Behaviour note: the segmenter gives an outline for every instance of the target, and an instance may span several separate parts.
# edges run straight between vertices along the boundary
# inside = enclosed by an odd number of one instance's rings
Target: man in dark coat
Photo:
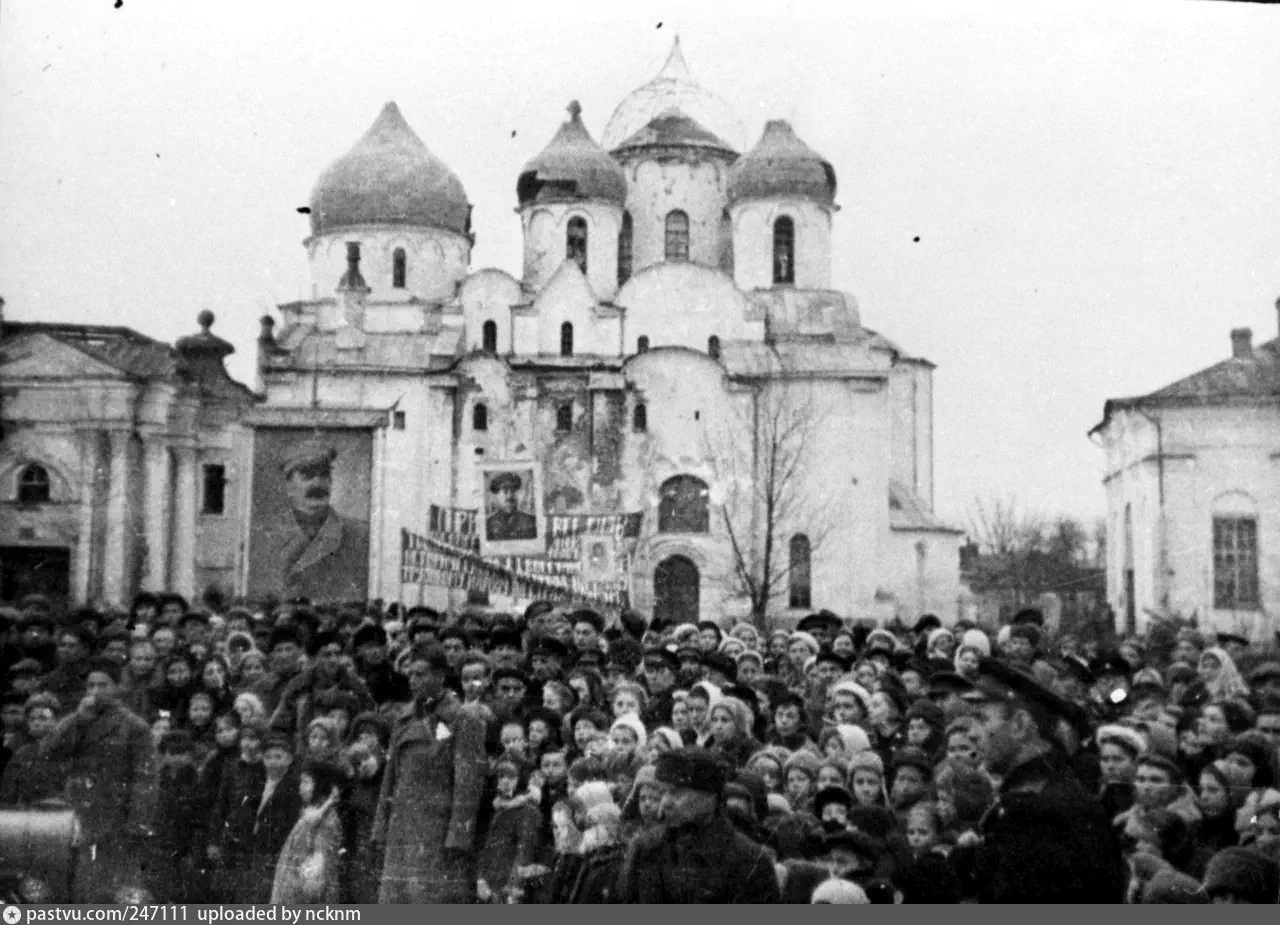
[[[488,769],[485,748],[486,731],[493,715],[483,704],[463,704],[444,685],[450,669],[444,652],[438,648],[414,652],[406,669],[415,699],[395,726],[370,840],[386,852],[378,903],[466,903],[474,900],[476,885],[477,822]]]
[[[276,865],[282,849],[302,811],[302,805],[292,737],[282,733],[270,733],[265,738],[263,752],[264,774],[261,787],[256,788],[252,802],[256,809],[250,843],[250,854],[246,887],[248,895],[236,898],[235,902],[266,903],[270,900]]]
[[[77,902],[112,903],[119,889],[140,887],[138,861],[151,830],[156,798],[156,768],[154,744],[147,724],[117,702],[121,665],[116,661],[99,655],[86,662],[85,694],[73,713],[58,723],[43,745],[50,760],[66,763],[66,799],[75,808],[82,830],[76,870]]]
[[[512,472],[496,474],[490,481],[490,492],[498,496],[497,508],[486,518],[486,537],[492,542],[535,539],[537,535],[537,521],[535,516],[519,508],[519,497],[523,482],[520,476]]]
[[[722,793],[727,782],[727,770],[715,754],[702,748],[687,747],[659,755],[655,768],[656,784],[663,789],[661,814],[663,825],[637,836],[627,850],[611,901],[617,903],[682,903],[713,904],[778,903],[781,899],[776,871],[767,850],[736,829],[722,809]]]
[[[1123,903],[1128,877],[1124,859],[1105,813],[1081,785],[1062,754],[1052,743],[1062,726],[1075,718],[1074,707],[1017,669],[994,659],[984,659],[979,680],[967,698],[977,707],[977,727],[987,769],[1002,780],[997,801],[982,822],[982,843],[976,850],[975,873],[980,903]]]

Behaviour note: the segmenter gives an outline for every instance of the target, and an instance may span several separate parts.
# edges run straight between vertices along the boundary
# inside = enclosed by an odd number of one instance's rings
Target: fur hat
[[[903,746],[894,751],[892,758],[892,766],[895,771],[904,767],[915,767],[928,779],[932,777],[933,771],[933,762],[922,749],[911,746]]]
[[[721,795],[727,778],[726,769],[719,756],[709,750],[695,747],[687,747],[659,755],[655,761],[655,776],[658,781],[677,787],[682,787],[705,793]]]
[[[1229,847],[1219,851],[1209,860],[1202,887],[1211,900],[1219,896],[1230,895],[1254,904],[1275,904],[1277,895],[1280,891],[1280,869],[1275,861],[1260,852],[1246,848]]]
[[[869,737],[861,727],[851,724],[840,724],[825,728],[821,735],[819,745],[824,749],[827,742],[832,738],[838,738],[846,754],[850,756],[870,749],[871,745]]]
[[[788,638],[790,644],[799,641],[803,641],[810,649],[815,656],[821,648],[816,638],[810,633],[798,630],[791,633]]]
[[[1095,739],[1099,746],[1109,743],[1116,744],[1127,752],[1134,758],[1141,756],[1147,751],[1147,740],[1135,729],[1117,724],[1110,724],[1099,727]]]
[[[708,712],[708,716],[716,710],[727,711],[736,729],[740,736],[747,737],[751,736],[754,719],[754,715],[750,708],[740,699],[730,696],[722,696]]]
[[[661,740],[668,745],[668,750],[674,750],[684,747],[684,743],[677,731],[669,727],[659,727],[652,733],[651,738],[655,740]]]
[[[849,693],[855,696],[861,705],[864,713],[869,710],[871,695],[861,684],[851,679],[838,681],[831,689],[829,693],[833,696],[840,693]]]
[[[1154,874],[1147,883],[1141,894],[1142,904],[1207,904],[1211,902],[1207,893],[1195,879],[1178,871],[1171,866],[1166,866]]]

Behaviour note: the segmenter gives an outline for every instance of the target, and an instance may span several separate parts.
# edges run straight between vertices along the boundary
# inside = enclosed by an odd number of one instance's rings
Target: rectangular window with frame
[[[1218,609],[1256,610],[1260,605],[1258,565],[1257,520],[1252,517],[1214,517],[1213,526],[1214,606]]]
[[[226,473],[225,466],[221,464],[208,464],[203,467],[204,478],[203,483],[202,513],[206,515],[225,515],[226,485]]]

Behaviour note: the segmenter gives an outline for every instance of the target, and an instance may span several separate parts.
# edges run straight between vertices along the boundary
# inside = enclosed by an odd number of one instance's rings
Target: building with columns
[[[1089,433],[1104,450],[1107,509],[1107,592],[1120,632],[1144,631],[1154,615],[1196,618],[1199,625],[1269,644],[1280,627],[1280,404],[1280,338],[1255,344],[1250,328],[1232,330],[1229,355],[1220,362],[1143,396],[1107,400],[1101,422]]]
[[[233,487],[248,449],[240,419],[254,398],[249,389],[229,378],[222,361],[234,348],[210,332],[214,316],[205,311],[199,319],[202,330],[171,347],[124,327],[0,322],[0,397],[0,600],[15,601],[28,593],[42,593],[69,603],[127,604],[139,590],[174,590],[190,598],[211,586],[230,594],[236,586],[238,524],[245,514],[235,508]]]
[[[202,332],[169,348],[127,329],[10,324],[0,358],[5,444],[0,459],[1,549],[10,592],[53,584],[76,600],[126,601],[135,589],[170,587],[190,596],[211,587],[252,598],[366,599],[518,610],[534,596],[640,610],[671,621],[759,613],[786,621],[819,607],[856,617],[956,616],[960,598],[958,532],[934,516],[933,365],[866,325],[854,295],[832,288],[832,226],[838,214],[836,169],[782,120],[768,121],[753,142],[728,105],[693,79],[677,40],[661,72],[618,104],[596,141],[577,103],[547,145],[510,173],[524,244],[519,270],[471,267],[472,210],[461,178],[431,152],[394,102],[317,179],[309,202],[311,294],[262,319],[254,391],[228,379],[221,362],[230,349],[201,317]]]

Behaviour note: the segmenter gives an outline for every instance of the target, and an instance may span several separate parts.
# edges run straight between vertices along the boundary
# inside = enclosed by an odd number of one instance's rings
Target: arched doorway
[[[656,568],[654,574],[654,622],[664,624],[696,623],[699,618],[700,575],[697,566],[689,559],[680,555],[674,555],[663,560]]]

